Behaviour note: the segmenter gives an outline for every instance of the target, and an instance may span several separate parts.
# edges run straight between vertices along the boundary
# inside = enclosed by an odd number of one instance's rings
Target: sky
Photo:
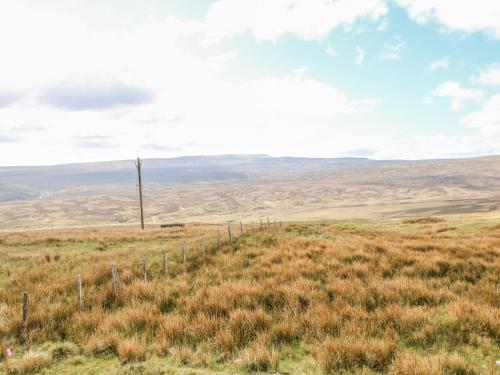
[[[273,156],[338,157],[366,157],[374,159],[456,158],[500,154],[500,1],[404,0],[85,0],[0,0],[0,165],[36,165],[130,159],[138,153],[144,158],[223,154],[267,154]]]

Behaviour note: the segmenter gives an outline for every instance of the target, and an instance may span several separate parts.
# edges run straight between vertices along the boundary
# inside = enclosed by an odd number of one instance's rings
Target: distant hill
[[[191,222],[257,221],[269,217],[281,220],[313,220],[339,218],[398,218],[402,217],[470,213],[491,213],[500,211],[500,157],[496,156],[470,159],[405,161],[380,161],[358,158],[323,159],[319,158],[276,158],[263,155],[225,155],[221,156],[196,156],[166,159],[147,159],[143,161],[144,191],[144,204],[146,223]],[[136,224],[138,219],[138,196],[134,160],[76,164],[41,167],[0,167],[0,229],[111,224]]]
[[[185,184],[203,182],[242,181],[267,177],[277,177],[288,176],[305,173],[346,169],[354,169],[365,168],[378,165],[387,165],[397,163],[390,161],[377,161],[361,158],[338,158],[332,159],[310,158],[294,158],[288,157],[276,158],[265,155],[223,155],[219,156],[192,156],[164,159],[143,159],[143,174],[145,183],[154,184]],[[75,187],[93,187],[105,185],[133,185],[137,183],[137,178],[134,160],[71,164],[47,166],[9,167],[0,167],[0,201],[28,199],[42,194]]]

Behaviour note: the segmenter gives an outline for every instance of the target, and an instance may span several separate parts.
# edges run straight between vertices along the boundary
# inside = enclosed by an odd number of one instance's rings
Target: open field
[[[320,223],[285,223],[253,232],[248,224],[240,235],[238,226],[233,225],[234,251],[227,242],[218,248],[215,235],[218,229],[226,236],[225,227],[206,224],[180,228],[139,230],[126,227],[0,233],[0,345],[14,344],[15,357],[7,362],[1,357],[0,373],[14,374],[41,371],[46,374],[136,373],[165,374],[226,374],[277,371],[294,374],[329,372],[333,373],[414,375],[441,374],[497,374],[500,355],[500,216],[492,214],[433,219],[376,221],[332,221]],[[30,308],[26,327],[22,323],[21,298],[23,291],[29,291]],[[83,310],[77,308],[76,278],[79,273],[83,281]],[[116,262],[119,278],[118,290],[114,292],[111,275],[111,264]],[[162,252],[168,248],[168,272],[164,273]],[[141,262],[143,256],[147,257],[147,283],[143,276]],[[181,250],[183,244],[188,253],[184,264]],[[202,251],[202,239],[207,243],[205,257]]]

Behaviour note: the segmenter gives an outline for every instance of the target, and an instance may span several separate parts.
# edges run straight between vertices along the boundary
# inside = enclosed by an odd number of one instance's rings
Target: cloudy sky
[[[197,154],[264,153],[276,156],[350,156],[412,159],[500,154],[500,1],[485,0],[465,1],[437,0],[87,0],[0,0],[0,165],[48,164],[133,158],[138,150],[143,157],[168,157]]]

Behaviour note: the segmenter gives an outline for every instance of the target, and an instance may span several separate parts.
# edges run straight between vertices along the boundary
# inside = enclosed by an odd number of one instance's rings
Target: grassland
[[[484,215],[473,217],[387,221],[334,221],[319,223],[289,223],[253,231],[248,224],[243,235],[234,224],[234,249],[226,241],[218,248],[216,233],[226,234],[225,226],[190,224],[184,228],[138,230],[126,227],[20,232],[0,233],[0,346],[13,345],[15,352],[13,360],[1,356],[0,373],[90,374],[95,373],[205,374],[212,373],[226,374],[276,371],[294,374],[329,373],[417,375],[438,374],[494,374],[499,372],[495,360],[500,360],[500,219]],[[21,296],[23,291],[29,291],[30,309],[27,325],[22,323]],[[79,273],[83,280],[83,311],[78,311],[75,280]],[[115,294],[111,279],[111,266],[117,264],[120,286]],[[147,256],[147,283],[143,276],[141,263],[142,256]],[[168,271],[164,273],[162,252],[168,249]],[[182,245],[187,251],[187,260],[183,262]],[[206,253],[202,251],[201,242],[206,242]]]

